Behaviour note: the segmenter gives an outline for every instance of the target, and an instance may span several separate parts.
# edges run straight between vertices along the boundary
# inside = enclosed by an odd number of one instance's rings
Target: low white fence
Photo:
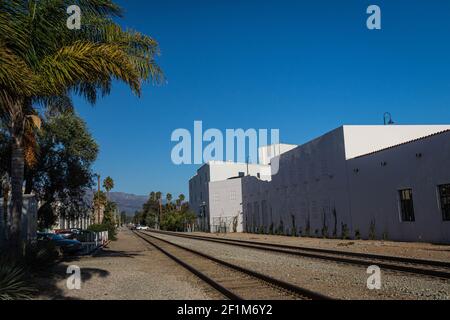
[[[106,231],[102,232],[93,232],[83,235],[83,239],[80,239],[81,242],[83,247],[83,253],[88,254],[92,253],[93,251],[102,246],[106,245],[109,239],[108,238],[108,233],[109,232]]]

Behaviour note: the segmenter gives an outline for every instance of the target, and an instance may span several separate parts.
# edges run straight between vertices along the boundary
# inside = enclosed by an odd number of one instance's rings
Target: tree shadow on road
[[[142,255],[138,252],[129,251],[109,250],[104,250],[106,251],[101,251],[100,253],[95,255],[95,257],[99,258],[104,257],[117,257],[128,258],[132,258]]]
[[[39,292],[39,299],[52,300],[82,300],[78,298],[72,298],[65,296],[64,291],[58,283],[62,282],[64,286],[66,284],[62,281],[66,281],[71,274],[67,273],[68,268],[70,264],[64,263],[59,263],[50,270],[43,272],[34,278],[35,283]],[[106,270],[102,269],[94,268],[81,268],[81,279],[82,283],[86,283],[94,277],[98,277],[105,278],[109,276],[110,272]]]

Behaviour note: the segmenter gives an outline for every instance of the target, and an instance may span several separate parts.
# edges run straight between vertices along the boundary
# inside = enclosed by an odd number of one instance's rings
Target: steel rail
[[[156,247],[159,247],[141,235],[143,235],[155,239],[175,247],[189,252],[234,270],[240,272],[276,287],[277,287],[301,297],[313,300],[334,300],[331,298],[324,295],[298,286],[272,277],[231,263],[225,261],[214,257],[199,251],[194,250],[171,242],[167,240],[156,237],[147,233],[139,232],[135,232],[139,237]],[[215,283],[220,287],[229,292],[230,292],[236,296],[235,300],[241,300],[242,298],[236,295],[207,276],[203,274],[202,280],[204,280],[210,284],[210,281]],[[182,262],[183,266],[187,264],[166,251],[162,251],[160,247],[159,249],[163,252],[179,263]],[[196,276],[198,271],[194,267],[190,266],[189,270],[191,271],[195,270]],[[229,296],[227,294],[223,293],[224,295]]]
[[[441,261],[417,259],[400,257],[359,253],[353,252],[347,252],[336,250],[294,246],[270,243],[265,243],[253,241],[230,239],[222,239],[206,236],[189,235],[172,232],[153,230],[151,232],[173,236],[219,243],[223,244],[279,253],[337,262],[365,266],[376,265],[381,268],[396,271],[447,279],[450,279],[450,271],[429,269],[405,265],[400,265],[400,263],[418,265],[428,267],[450,268],[450,263]],[[385,261],[399,263],[397,264],[382,262]]]

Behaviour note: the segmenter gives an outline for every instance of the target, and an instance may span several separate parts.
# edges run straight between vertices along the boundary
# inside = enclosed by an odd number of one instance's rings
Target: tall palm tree
[[[114,187],[114,180],[109,176],[104,180],[103,185],[104,189],[107,191],[108,199],[109,197],[109,193]]]
[[[169,203],[170,204],[173,198],[172,194],[171,193],[167,193],[166,196],[167,203]]]
[[[0,0],[0,119],[8,129],[12,145],[11,170],[11,206],[12,224],[10,232],[11,245],[18,247],[20,240],[20,231],[22,204],[22,191],[24,178],[25,152],[32,144],[33,131],[40,126],[38,107],[45,107],[52,102],[59,99],[67,102],[63,107],[71,106],[70,96],[74,94],[81,95],[94,105],[98,96],[109,94],[114,79],[125,82],[136,95],[140,96],[142,80],[162,81],[162,73],[154,59],[158,52],[158,44],[151,38],[131,30],[124,30],[112,20],[122,15],[122,10],[110,0]],[[82,30],[69,30],[66,25],[68,7],[75,4],[82,8]]]
[[[184,194],[180,194],[177,200],[176,201],[177,205],[179,210],[181,210],[183,203],[185,199],[185,195]]]

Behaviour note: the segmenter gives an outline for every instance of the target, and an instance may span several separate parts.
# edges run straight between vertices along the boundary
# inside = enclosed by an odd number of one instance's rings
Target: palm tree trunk
[[[11,169],[11,215],[12,219],[10,231],[10,244],[12,249],[20,250],[21,240],[21,226],[23,202],[23,196],[24,166],[23,130],[23,119],[21,110],[16,110],[16,111],[12,120],[11,128],[12,144]]]

